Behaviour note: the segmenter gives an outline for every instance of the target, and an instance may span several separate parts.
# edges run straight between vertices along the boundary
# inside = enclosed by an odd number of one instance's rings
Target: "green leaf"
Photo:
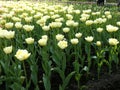
[[[78,74],[80,66],[80,65],[78,61],[74,61],[76,62],[73,62],[74,69]]]
[[[61,51],[59,51],[53,50],[52,53],[52,58],[53,60],[57,65],[58,66],[60,67],[61,66],[61,62],[60,62],[62,59],[62,55]]]
[[[39,87],[37,85],[36,88],[33,90],[39,90]]]
[[[5,65],[0,59],[1,66],[3,67],[4,71],[7,71],[5,69]]]
[[[37,77],[37,71],[38,73],[37,67],[38,69],[37,65],[31,65],[30,70],[31,68],[31,78],[35,86],[36,84],[37,86],[37,80],[38,82]]]
[[[12,74],[13,76],[14,74],[10,68],[12,68],[7,66],[9,65],[7,65],[3,62],[0,60],[1,66],[3,67],[5,74],[10,75]]]
[[[45,74],[50,75],[51,73],[51,66],[52,62],[50,61],[44,61],[46,62],[42,62],[42,66],[45,73]]]
[[[56,67],[52,69],[57,72],[58,72],[63,82],[65,79],[65,75],[63,71],[61,70],[59,69],[61,68]]]
[[[51,70],[52,66],[51,68],[52,61],[48,61],[48,65],[47,69],[48,71],[48,75],[51,76]]]
[[[104,59],[103,62],[104,63],[109,66],[109,62],[108,61]]]
[[[42,67],[45,72],[46,74],[47,72],[46,73],[47,69],[46,63],[42,62]]]
[[[63,90],[65,90],[65,88],[68,84],[71,78],[75,73],[75,71],[74,71],[69,74],[68,75],[65,79],[62,85]]]
[[[64,52],[62,52],[62,56],[60,56],[64,58],[61,60],[62,64],[62,71],[65,72],[66,66],[66,56]]]
[[[108,61],[104,59],[105,60],[103,60],[98,64],[99,68],[100,66],[101,68],[104,63],[109,66],[109,62]]]
[[[51,90],[51,87],[50,78],[48,78],[44,73],[43,75],[43,79],[45,90]]]
[[[80,73],[76,73],[78,74],[75,74],[75,77],[76,81],[79,81],[82,75]]]
[[[4,77],[4,76],[0,76],[0,86],[3,82],[4,80],[5,82]]]
[[[12,90],[27,90],[23,87],[22,86],[22,85],[18,83],[15,82],[10,86]]]
[[[63,90],[60,84],[59,86],[59,90]]]
[[[44,51],[45,50],[41,50],[41,52],[42,60],[47,61],[48,59],[48,54],[46,50]]]
[[[54,62],[55,62],[57,66],[60,66],[60,61],[58,57],[54,55],[52,55],[52,58]]]
[[[88,41],[85,46],[85,51],[88,55],[90,52],[90,43]]]

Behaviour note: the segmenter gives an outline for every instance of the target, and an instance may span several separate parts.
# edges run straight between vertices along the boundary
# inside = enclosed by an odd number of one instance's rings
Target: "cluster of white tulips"
[[[50,5],[46,3],[42,3],[32,2],[34,3],[23,1],[15,2],[11,1],[5,2],[7,1],[0,1],[0,52],[2,53],[0,56],[0,60],[3,60],[3,55],[5,55],[6,59],[12,59],[11,63],[16,62],[16,58],[18,61],[23,61],[27,59],[28,63],[30,64],[32,74],[33,73],[35,73],[33,67],[35,68],[37,74],[33,74],[35,78],[31,75],[31,79],[35,86],[36,90],[39,90],[37,85],[35,85],[39,82],[37,77],[38,71],[37,73],[38,67],[34,65],[38,65],[37,63],[37,59],[41,59],[42,67],[45,73],[44,72],[43,79],[43,83],[46,84],[45,80],[46,81],[48,81],[47,85],[50,87],[45,87],[46,90],[50,90],[51,88],[50,82],[51,70],[55,70],[59,72],[57,73],[63,72],[60,76],[63,80],[61,85],[59,86],[59,90],[64,90],[66,86],[63,85],[67,77],[65,76],[66,74],[65,69],[67,69],[66,67],[67,63],[71,62],[71,58],[72,59],[76,60],[74,61],[72,60],[75,64],[74,68],[75,68],[72,73],[70,72],[71,78],[75,71],[76,72],[77,72],[76,78],[81,71],[78,71],[78,69],[83,68],[80,70],[86,70],[86,72],[89,72],[92,64],[91,61],[93,56],[97,57],[95,62],[97,62],[98,74],[100,73],[100,69],[102,66],[101,62],[105,62],[107,63],[109,67],[109,71],[111,72],[112,62],[114,60],[117,65],[119,64],[119,60],[115,61],[113,57],[110,55],[116,56],[114,57],[118,58],[118,56],[120,45],[119,46],[120,38],[120,21],[115,17],[115,13],[112,12],[107,10],[108,11],[96,11],[98,10],[94,11],[92,9],[85,7],[87,8],[79,9],[80,8],[75,9],[73,5],[66,6],[62,5]],[[102,56],[104,51],[105,54],[108,50],[110,52],[108,60],[105,60],[105,56]],[[53,68],[51,64],[53,62],[56,64]],[[23,63],[23,66],[24,70],[26,69]],[[79,82],[80,77],[77,81]],[[84,69],[84,68],[88,68],[89,69]],[[67,73],[69,77],[70,78],[69,74]],[[18,67],[19,66],[19,62],[18,63]],[[2,64],[0,63],[0,65],[4,65]],[[28,82],[27,78],[26,82]],[[23,75],[26,75],[26,71],[25,74]],[[26,84],[27,87],[27,83]]]
[[[6,30],[2,30],[1,28],[0,33],[0,38],[3,38],[10,39],[14,38],[15,32],[16,31],[12,31],[8,30],[10,31]]]

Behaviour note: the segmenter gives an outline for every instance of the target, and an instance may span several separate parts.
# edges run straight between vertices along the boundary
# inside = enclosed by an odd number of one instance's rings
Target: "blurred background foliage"
[[[67,1],[83,1],[83,2],[87,2],[87,1],[94,1],[95,2],[96,0],[67,0]],[[117,0],[106,0],[106,2],[117,2]],[[62,1],[62,0],[61,0]],[[64,1],[64,0],[63,1]]]
[[[64,1],[62,2],[67,1],[79,1],[80,3],[80,1],[84,2],[88,2],[88,1],[92,2],[96,2],[98,0],[26,0],[29,1]],[[106,0],[106,2],[111,3],[109,2],[115,3],[118,1],[116,0]],[[5,1],[24,1],[22,0],[2,0]]]

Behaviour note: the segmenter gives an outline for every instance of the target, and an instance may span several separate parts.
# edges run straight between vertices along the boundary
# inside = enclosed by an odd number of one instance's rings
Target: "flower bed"
[[[120,62],[119,61],[120,48],[119,44],[120,38],[120,33],[119,29],[120,25],[120,20],[118,17],[120,14],[116,11],[116,7],[111,8],[94,6],[90,5],[76,6],[71,5],[67,6],[61,5],[52,5],[44,3],[28,2],[24,2],[22,1],[18,2],[14,2],[10,1],[8,2],[0,1],[1,6],[0,11],[0,53],[0,83],[2,88],[3,86],[7,90],[11,89],[14,90],[19,90],[19,88],[26,90],[34,89],[37,90],[65,90],[69,89],[73,85],[77,89],[82,88],[90,79],[91,81],[91,75],[94,74],[92,78],[97,79],[101,77],[102,73],[106,73],[111,74],[114,70],[118,70]]]

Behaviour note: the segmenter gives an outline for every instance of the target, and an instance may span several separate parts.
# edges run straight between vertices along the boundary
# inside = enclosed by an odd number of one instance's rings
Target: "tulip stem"
[[[26,87],[27,89],[27,75],[25,66],[25,62],[23,60],[23,66],[25,78]]]

